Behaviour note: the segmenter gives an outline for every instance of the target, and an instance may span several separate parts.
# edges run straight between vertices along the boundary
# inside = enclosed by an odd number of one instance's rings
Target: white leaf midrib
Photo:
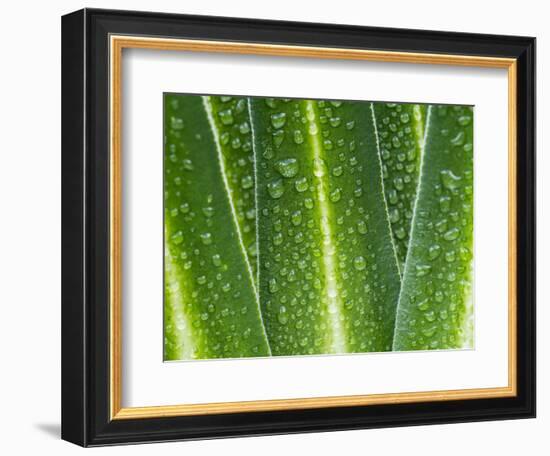
[[[323,234],[329,241],[328,245],[323,241],[321,242],[322,258],[322,265],[326,281],[325,286],[325,293],[329,306],[328,312],[331,331],[332,335],[331,340],[330,352],[335,353],[343,353],[347,352],[344,329],[342,324],[343,310],[342,300],[336,283],[337,269],[334,260],[336,248],[330,223],[332,219],[331,208],[329,204],[329,195],[324,176],[318,177],[313,174],[318,183],[315,187],[317,188],[319,205],[321,220],[321,230]],[[321,126],[317,122],[318,117],[313,100],[305,100],[306,118],[308,122],[308,127],[314,127],[310,130],[316,131],[314,135],[309,135],[313,161],[314,160],[324,161],[323,153],[323,149],[320,136],[321,132]]]

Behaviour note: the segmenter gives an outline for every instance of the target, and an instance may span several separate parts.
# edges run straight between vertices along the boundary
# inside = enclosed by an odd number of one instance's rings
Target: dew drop
[[[276,108],[277,102],[274,98],[265,98],[265,103],[268,107],[273,109]]]
[[[203,233],[200,235],[201,241],[204,245],[208,245],[212,244],[212,237],[211,233],[207,232],[205,233]]]
[[[237,113],[241,113],[246,109],[247,105],[247,103],[245,99],[242,98],[238,100],[236,104],[235,109]]]
[[[221,263],[221,258],[219,254],[214,254],[212,257],[212,262],[214,266],[219,267],[221,266],[222,262]]]
[[[455,146],[459,146],[463,145],[465,140],[465,136],[464,132],[459,132],[455,137],[450,140],[451,144]]]
[[[192,171],[194,168],[194,166],[191,160],[189,159],[185,159],[181,162],[183,163],[183,167],[185,170]]]
[[[254,258],[257,257],[257,249],[258,247],[256,242],[253,242],[248,246],[247,251],[249,255],[250,256]]]
[[[456,227],[449,230],[444,233],[443,238],[448,241],[452,241],[457,239],[459,237],[460,233],[460,232],[459,228]]]
[[[340,188],[337,188],[331,192],[330,195],[330,200],[335,203],[341,200],[341,192]]]
[[[220,111],[218,115],[222,124],[228,126],[228,125],[232,125],[234,121],[233,113],[231,109],[227,109],[227,110]]]
[[[424,318],[429,322],[433,322],[436,318],[436,316],[434,312],[432,311],[428,312],[427,311],[424,315]]]
[[[399,148],[401,145],[401,143],[398,137],[397,136],[393,136],[392,139],[392,144],[394,148]]]
[[[396,177],[394,180],[394,186],[397,191],[403,190],[404,186],[403,179],[400,177]]]
[[[400,214],[398,209],[396,208],[394,208],[389,211],[389,218],[391,223],[395,223],[399,221],[400,217]]]
[[[457,189],[460,185],[461,177],[455,175],[452,171],[448,170],[442,170],[440,173],[441,180],[443,185],[446,189],[451,190],[451,191]]]
[[[329,123],[331,126],[336,128],[337,127],[341,124],[341,118],[339,117],[332,117],[329,119]]]
[[[277,316],[277,319],[280,324],[285,325],[288,321],[288,319],[287,310],[285,306],[280,306]]]
[[[275,233],[273,237],[273,244],[276,246],[281,245],[283,241],[283,237],[282,233],[278,232],[279,233]]]
[[[435,245],[430,246],[428,252],[428,256],[430,260],[435,260],[441,253],[441,247],[437,244],[433,244]]]
[[[177,232],[171,236],[171,239],[174,244],[178,245],[182,243],[184,238],[182,231],[179,231]]]
[[[214,207],[210,206],[208,206],[203,208],[202,207],[202,211],[205,216],[205,217],[210,218],[214,215]]]
[[[358,256],[354,258],[353,263],[355,269],[359,271],[363,270],[365,269],[367,264],[366,259],[362,256]]]
[[[236,150],[237,148],[238,150],[241,146],[241,141],[239,137],[235,137],[231,142],[231,147]]]
[[[398,201],[398,195],[396,191],[397,190],[392,189],[388,191],[388,199],[391,205],[392,204],[396,204]]]
[[[282,130],[278,130],[274,132],[273,132],[272,136],[273,138],[273,142],[276,147],[280,147],[284,140],[284,131]]]
[[[300,210],[296,210],[298,211],[294,211],[291,216],[291,222],[294,224],[292,225],[298,226],[301,224],[302,220],[302,214]]]
[[[253,177],[251,175],[247,175],[241,178],[241,187],[246,190],[247,189],[249,189],[253,187],[254,183]]]
[[[175,117],[171,117],[171,128],[174,130],[182,130],[184,127],[183,119]]]
[[[302,132],[299,130],[295,130],[293,134],[293,138],[295,143],[297,144],[301,144],[304,142],[304,138]]]
[[[395,230],[395,234],[398,239],[401,240],[406,239],[404,238],[408,235],[407,234],[405,230],[402,226],[400,226]]]
[[[250,127],[247,121],[244,121],[239,127],[239,132],[242,134],[246,134],[250,132]]]
[[[430,305],[430,302],[428,298],[427,298],[423,300],[419,302],[418,302],[417,306],[419,310],[424,311],[428,309]]]
[[[446,231],[447,231],[448,222],[447,219],[442,219],[435,224],[435,228],[437,232],[442,233]]]
[[[297,175],[299,170],[299,165],[298,161],[294,158],[286,158],[280,160],[275,163],[275,168],[284,178],[289,178],[293,177]]]
[[[294,239],[295,243],[299,244],[303,242],[304,240],[304,234],[302,232],[298,232],[294,237]]]
[[[296,191],[298,191],[300,194],[308,189],[308,182],[306,177],[302,177],[297,179],[296,179],[294,183]]]
[[[464,115],[459,117],[458,120],[459,125],[464,126],[468,125],[471,121],[471,117],[469,116]]]
[[[431,326],[431,327],[423,329],[422,330],[422,334],[426,337],[432,337],[435,333],[437,329],[437,327],[435,326]]]
[[[431,265],[427,265],[417,264],[415,268],[416,270],[416,277],[422,277],[430,273],[432,268]]]
[[[448,196],[441,196],[439,200],[440,210],[445,213],[449,211],[451,206],[451,198]]]
[[[281,197],[284,193],[284,185],[282,180],[280,179],[276,179],[267,184],[267,189],[269,194],[273,199],[277,199]]]
[[[448,251],[450,252],[446,252],[445,256],[445,260],[450,263],[454,262],[456,259],[456,255],[455,251]]]
[[[281,128],[285,125],[286,121],[286,113],[284,112],[279,112],[281,113],[276,113],[271,115],[271,122],[272,126],[276,129],[280,129]]]
[[[279,289],[279,287],[277,282],[275,278],[271,278],[268,283],[268,289],[271,294],[276,293]]]
[[[459,251],[459,254],[461,259],[466,261],[471,259],[472,256],[470,250],[466,247],[462,246]]]

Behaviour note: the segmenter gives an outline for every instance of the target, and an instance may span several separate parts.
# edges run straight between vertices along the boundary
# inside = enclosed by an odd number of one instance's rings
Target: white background
[[[508,193],[507,94],[507,71],[503,69],[473,68],[356,61],[344,61],[132,50],[123,55],[123,221],[123,374],[122,403],[124,407],[137,406],[276,399],[497,387],[507,386],[507,330],[507,230],[497,229],[508,224],[507,199],[493,197]],[[288,357],[192,362],[162,363],[162,232],[162,143],[163,91],[283,96],[310,98],[417,101],[474,105],[474,198],[475,278],[474,282],[475,318],[475,350],[431,351],[411,353],[389,353],[328,356]],[[290,374],[293,381],[280,381]],[[282,85],[277,81],[293,81]]]
[[[60,378],[60,20],[61,14],[86,6],[266,18],[489,33],[534,35],[538,38],[538,81],[548,80],[548,42],[550,38],[543,1],[495,2],[464,1],[450,4],[438,1],[359,2],[354,0],[333,2],[283,0],[267,2],[236,0],[167,1],[121,0],[88,1],[84,3],[74,1],[44,2],[11,2],[4,7],[0,21],[2,68],[0,75],[0,149],[3,161],[0,167],[0,189],[2,213],[0,244],[1,287],[0,350],[2,357],[2,374],[0,378],[0,447],[5,454],[49,453],[71,454],[82,450],[58,439],[59,429]],[[369,453],[421,455],[496,454],[547,454],[549,447],[550,412],[549,373],[550,335],[545,331],[550,313],[546,304],[550,298],[548,284],[550,244],[543,234],[550,230],[547,212],[542,208],[550,190],[549,183],[538,180],[539,257],[538,418],[534,420],[445,425],[437,426],[163,444],[90,450],[97,454],[191,454],[195,455],[331,453],[364,454]],[[539,111],[538,165],[539,177],[550,172],[548,160],[544,155],[542,126],[545,118],[550,118],[550,98],[539,83],[538,99]]]

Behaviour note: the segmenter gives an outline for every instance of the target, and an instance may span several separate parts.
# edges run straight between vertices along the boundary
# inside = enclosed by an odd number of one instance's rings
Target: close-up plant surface
[[[165,135],[164,170],[165,227],[164,360],[176,360],[469,348],[473,346],[472,264],[473,258],[473,112],[472,107],[372,102],[165,94]]]

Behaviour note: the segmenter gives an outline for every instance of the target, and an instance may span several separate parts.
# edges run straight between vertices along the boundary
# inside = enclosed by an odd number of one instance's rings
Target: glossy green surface
[[[165,212],[165,360],[258,356],[264,356],[270,353],[262,322],[251,270],[243,244],[228,187],[216,129],[207,100],[200,97],[182,97],[167,94],[165,101],[165,180],[164,184]]]
[[[471,345],[472,271],[473,239],[473,113],[471,107],[434,106],[429,108],[425,149],[421,167],[418,199],[412,224],[411,237],[399,301],[393,350],[409,350],[459,348]]]
[[[255,138],[258,212],[259,294],[267,332],[273,355],[383,351],[391,349],[395,311],[400,281],[382,189],[381,174],[371,103],[301,100],[250,99],[250,104]]]

